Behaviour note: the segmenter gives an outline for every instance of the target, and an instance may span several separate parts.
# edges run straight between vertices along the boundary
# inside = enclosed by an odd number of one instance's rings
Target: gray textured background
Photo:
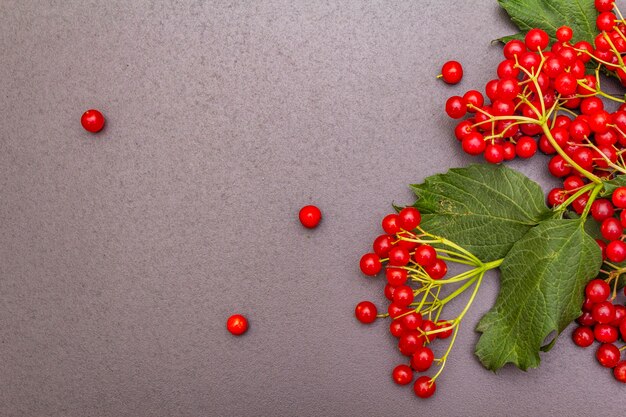
[[[494,75],[501,48],[489,42],[514,30],[494,1],[314,2],[267,1],[263,2],[35,1],[0,0],[0,387],[0,416],[309,416],[396,415],[462,416],[622,415],[625,389],[595,363],[592,350],[577,350],[565,335],[537,369],[526,373],[507,367],[496,375],[481,368],[471,351],[477,339],[472,327],[496,299],[497,275],[490,275],[466,321],[434,399],[423,401],[391,382],[390,371],[401,359],[384,321],[364,327],[353,318],[354,303],[366,298],[382,302],[382,282],[361,277],[357,261],[379,232],[379,222],[393,201],[403,204],[413,201],[406,185],[451,167],[467,164],[452,136],[452,124],[441,111],[447,96],[481,86]],[[465,63],[466,75],[460,86],[449,87],[434,79],[442,62],[453,58]],[[94,106],[107,116],[107,129],[96,137],[84,132],[78,122],[83,111]],[[297,221],[298,208],[311,202],[320,206],[325,216],[320,228],[308,232]],[[252,328],[243,338],[231,337],[225,330],[225,319],[235,311],[248,315]],[[545,158],[515,166],[547,185]]]

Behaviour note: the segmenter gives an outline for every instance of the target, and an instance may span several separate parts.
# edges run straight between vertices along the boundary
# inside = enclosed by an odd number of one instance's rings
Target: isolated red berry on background
[[[394,368],[392,373],[392,377],[395,383],[399,385],[406,385],[410,383],[413,379],[413,371],[408,365],[402,364]]]
[[[96,133],[102,130],[105,123],[105,119],[103,115],[99,110],[91,109],[84,112],[81,118],[81,123],[84,129],[92,133]]]
[[[431,377],[427,376],[420,376],[416,381],[414,385],[414,391],[417,396],[421,398],[429,398],[435,393],[436,389],[436,382],[432,381]]]
[[[307,228],[316,228],[320,221],[322,216],[321,212],[319,208],[313,205],[308,205],[303,207],[302,207],[299,213],[299,217],[301,224]]]
[[[441,77],[446,83],[451,84],[456,84],[462,80],[463,74],[463,70],[462,66],[459,62],[455,61],[448,61],[442,66],[441,73]]]
[[[368,301],[363,301],[358,303],[355,309],[355,315],[358,320],[362,323],[367,324],[374,322],[376,320],[377,310],[376,306],[372,302]]]
[[[446,102],[445,106],[445,110],[447,114],[450,118],[457,119],[461,118],[466,114],[467,110],[467,106],[462,97],[458,96],[451,96]]]
[[[228,318],[226,326],[228,331],[232,334],[237,336],[241,335],[247,331],[248,327],[248,322],[246,318],[242,315],[238,314],[234,314]]]
[[[382,268],[382,263],[381,265],[380,258],[374,253],[368,253],[363,255],[360,261],[360,268],[363,273],[368,276],[374,276],[378,274]]]

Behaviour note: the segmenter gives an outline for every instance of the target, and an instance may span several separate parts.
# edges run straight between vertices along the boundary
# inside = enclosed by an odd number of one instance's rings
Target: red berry
[[[426,376],[420,376],[415,382],[414,387],[414,391],[417,396],[421,398],[429,398],[435,393],[436,389],[436,385],[435,381],[432,381],[430,377]]]
[[[573,35],[573,32],[571,28],[567,26],[563,26],[559,28],[558,28],[556,32],[556,37],[559,42],[567,42],[571,40]]]
[[[419,347],[423,346],[424,342],[423,337],[416,331],[407,331],[400,337],[398,346],[401,353],[406,356],[410,356],[417,351]]]
[[[616,15],[609,11],[607,12],[603,12],[599,14],[596,20],[596,25],[600,31],[611,31],[615,25]]]
[[[399,306],[393,302],[388,306],[388,313],[390,317],[395,319],[396,318],[405,313],[407,313],[408,310],[404,308]],[[395,293],[395,288],[393,288],[392,298],[393,300],[393,293]]]
[[[615,367],[613,370],[614,376],[617,381],[624,383],[626,383],[626,361],[620,361]]]
[[[410,313],[405,315],[401,318],[402,322],[404,328],[410,330],[415,330],[422,324],[423,320],[422,316],[418,311],[414,311]]]
[[[572,335],[572,339],[577,346],[583,347],[587,347],[593,344],[594,340],[594,336],[593,332],[590,328],[585,326],[582,326],[575,329]]]
[[[600,279],[594,279],[588,283],[585,289],[585,293],[587,297],[594,303],[599,303],[607,300],[610,294],[611,290],[609,285],[604,281]]]
[[[437,326],[433,321],[429,320],[423,320],[422,324],[420,325],[420,329],[425,333],[425,337],[428,342],[429,342],[437,338],[437,333],[427,334],[437,329]]]
[[[470,90],[463,95],[463,100],[467,107],[467,111],[473,113],[477,111],[476,109],[482,107],[484,104],[484,97],[479,91],[475,90]]]
[[[517,140],[516,149],[516,154],[520,157],[525,159],[532,157],[536,153],[537,149],[537,144],[533,138],[526,136],[524,136]]]
[[[592,326],[596,323],[590,311],[584,311],[577,319],[576,321],[582,326]]]
[[[415,370],[419,372],[424,372],[430,368],[434,360],[434,355],[431,349],[427,347],[419,347],[411,357],[411,367]]]
[[[372,302],[368,301],[363,301],[358,303],[355,309],[355,315],[358,320],[362,323],[367,324],[374,322],[376,320],[377,310],[376,306]]]
[[[626,341],[626,319],[623,319],[619,327],[619,330],[622,337],[622,339]],[[626,294],[626,289],[624,291]]]
[[[449,61],[442,65],[441,76],[444,81],[449,84],[456,84],[461,81],[463,74],[463,69],[460,63],[456,61]]]
[[[389,214],[383,218],[382,223],[382,227],[385,232],[390,235],[394,235],[401,231],[401,228],[398,214]]]
[[[592,309],[592,315],[595,321],[599,323],[605,324],[609,323],[615,319],[615,309],[612,303],[608,301],[604,301],[594,305]]]
[[[421,221],[421,215],[418,209],[414,207],[405,207],[398,213],[400,227],[405,230],[410,231],[418,227]]]
[[[606,248],[606,257],[612,262],[616,263],[620,263],[626,260],[626,243],[620,240],[609,242]]]
[[[389,265],[394,266],[404,266],[408,264],[410,260],[410,256],[409,252],[406,248],[402,247],[393,247],[389,252],[388,256],[389,258]]]
[[[596,353],[596,357],[601,365],[608,368],[612,368],[616,366],[620,359],[620,351],[615,345],[611,344],[602,344],[598,349]]]
[[[617,187],[619,188],[615,189],[613,193],[611,198],[614,206],[618,208],[626,208],[626,187]]]
[[[571,168],[564,159],[561,155],[556,155],[549,161],[548,166],[549,172],[556,177],[565,177],[571,173]]]
[[[406,385],[413,381],[413,371],[408,365],[402,364],[394,368],[392,373],[392,377],[395,383],[399,385]]]
[[[460,119],[466,114],[467,110],[466,104],[461,96],[451,96],[446,102],[445,106],[445,110],[448,116],[454,119]]]
[[[374,276],[378,274],[382,268],[382,263],[381,265],[380,258],[374,253],[368,253],[363,255],[360,261],[360,268],[363,273],[368,276]]]
[[[617,328],[619,328],[619,327],[626,316],[626,307],[622,305],[614,305],[615,311],[615,319],[609,324]]]
[[[447,271],[447,264],[442,259],[438,259],[431,265],[425,267],[425,270],[428,274],[433,280],[437,280],[442,278],[446,275]]]
[[[615,327],[608,324],[596,324],[594,327],[594,335],[595,339],[601,343],[611,343],[616,342],[619,336],[618,331]]]
[[[526,52],[526,48],[524,42],[517,40],[511,40],[504,45],[503,52],[504,56],[508,59],[513,59],[517,56],[523,54],[521,53]]]
[[[395,320],[392,320],[390,324],[390,332],[394,337],[399,338],[403,334],[405,330],[403,326],[402,321],[399,319]]]
[[[85,112],[81,117],[81,123],[84,129],[92,133],[96,133],[102,130],[104,126],[105,122],[105,118],[100,111],[94,109],[90,109]]]
[[[413,301],[414,297],[413,291],[411,287],[404,285],[397,287],[394,291],[393,298],[393,302],[400,307],[406,307],[410,305]]]
[[[465,137],[462,141],[462,148],[465,153],[472,155],[478,155],[482,153],[485,149],[486,145],[483,135],[477,132],[472,132]]]
[[[437,259],[435,250],[432,246],[428,245],[422,245],[415,249],[414,259],[417,264],[423,267],[426,267],[434,264]]]
[[[386,257],[389,251],[393,246],[394,239],[389,235],[384,234],[379,236],[374,240],[373,245],[373,250],[378,256],[382,258]]]
[[[595,0],[594,3],[595,8],[600,12],[606,12],[611,11],[614,7],[614,0]]]
[[[591,208],[591,212],[592,216],[596,221],[601,222],[608,218],[613,217],[614,213],[614,207],[608,199],[598,199],[593,202]]]
[[[504,161],[504,150],[501,144],[490,144],[485,147],[484,156],[486,161],[492,164],[498,164]]]
[[[238,314],[234,314],[228,318],[226,326],[228,331],[232,334],[237,336],[241,335],[247,331],[248,327],[248,322],[246,318],[242,315]]]
[[[575,77],[570,73],[562,73],[558,75],[554,81],[554,87],[561,95],[565,96],[569,96],[575,93],[577,88],[577,81]]]
[[[549,42],[549,38],[548,34],[544,31],[540,29],[532,29],[525,35],[525,44],[528,49],[532,51],[543,50],[547,47]]]
[[[449,338],[452,334],[454,330],[450,322],[442,321],[437,323],[437,328],[438,330],[445,329],[445,330],[437,332],[437,337],[440,339],[445,339]]]
[[[601,224],[600,231],[603,238],[609,241],[617,240],[621,237],[623,230],[620,221],[613,217],[604,220]]]
[[[408,275],[406,270],[398,268],[386,268],[386,277],[389,284],[394,287],[397,287],[404,284],[407,280]]]
[[[322,217],[321,212],[317,206],[311,205],[306,206],[302,207],[299,213],[299,217],[301,224],[307,228],[315,228],[319,223]]]

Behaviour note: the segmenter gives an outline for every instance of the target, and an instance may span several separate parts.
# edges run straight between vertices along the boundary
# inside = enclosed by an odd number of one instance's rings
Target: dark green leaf
[[[608,181],[604,181],[604,189],[601,195],[604,197],[609,196],[618,188],[626,185],[626,175],[619,175],[614,178]]]
[[[422,226],[426,231],[449,239],[462,246],[480,259],[486,262],[504,257],[514,243],[525,235],[530,228],[553,214],[544,204],[544,194],[539,185],[520,173],[507,167],[482,164],[477,164],[464,168],[452,169],[446,173],[431,176],[422,184],[411,186],[418,198],[415,205],[422,213]]]
[[[495,305],[480,321],[476,329],[482,334],[476,348],[476,354],[485,367],[494,371],[511,362],[523,370],[538,366],[540,361],[539,352],[547,337],[554,331],[557,335],[580,314],[584,295],[584,287],[589,280],[597,275],[601,264],[601,254],[598,245],[585,231],[580,220],[572,219],[558,220],[548,220],[533,228],[513,246],[501,265],[501,288]],[[545,350],[553,344],[553,340],[547,342]]]
[[[556,29],[564,25],[570,26],[574,33],[572,43],[582,40],[593,43],[595,37],[598,33],[595,22],[598,14],[592,0],[498,0],[499,5],[506,10],[514,24],[524,33],[533,28],[539,28],[545,30],[554,41]],[[500,39],[504,42],[510,37]]]

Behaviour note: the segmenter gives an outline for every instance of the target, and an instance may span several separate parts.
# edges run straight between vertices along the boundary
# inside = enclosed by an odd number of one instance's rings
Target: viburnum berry
[[[554,188],[548,193],[547,200],[549,206],[551,207],[555,207],[565,202],[565,190],[561,188]]]
[[[399,319],[395,319],[397,320],[392,320],[390,324],[390,332],[394,337],[399,338],[403,334],[405,330],[403,326],[402,321]]]
[[[391,318],[395,318],[400,316],[408,311],[407,309],[399,306],[395,303],[393,302],[389,304],[388,309],[388,313]],[[393,295],[395,292],[396,288],[392,289],[394,290],[392,294],[392,301],[393,299]]]
[[[408,365],[402,364],[394,368],[392,373],[392,377],[395,383],[399,385],[406,385],[412,382],[413,378],[413,371]]]
[[[503,53],[506,59],[514,60],[516,56],[520,55],[524,52],[526,52],[526,47],[524,43],[520,40],[511,40],[505,44],[503,49]]]
[[[626,383],[626,361],[619,361],[613,370],[614,376],[617,381],[624,383]]]
[[[598,12],[607,12],[613,10],[614,6],[614,0],[594,0],[594,6]]]
[[[461,96],[451,96],[446,102],[445,106],[445,110],[448,116],[454,119],[460,119],[466,114],[467,110],[466,104]]]
[[[486,161],[493,164],[498,164],[504,161],[504,150],[501,144],[488,144],[484,151],[484,156]]]
[[[374,276],[378,274],[382,268],[382,263],[381,265],[380,258],[374,253],[368,253],[363,255],[360,261],[360,268],[363,273],[368,276]]]
[[[411,366],[415,371],[422,372],[428,370],[431,366],[434,360],[434,355],[431,349],[427,347],[419,347],[413,354],[411,357]]]
[[[390,249],[393,247],[394,239],[392,236],[384,234],[379,236],[375,239],[373,243],[373,249],[375,254],[382,258],[386,257]]]
[[[408,264],[410,260],[410,256],[409,252],[406,248],[397,246],[390,249],[388,255],[389,259],[388,261],[390,266],[404,266]]]
[[[429,398],[435,393],[436,389],[436,383],[430,377],[426,376],[420,376],[415,382],[414,387],[414,391],[417,396],[421,398]]]
[[[422,336],[416,331],[407,331],[402,334],[399,340],[398,346],[401,353],[406,356],[410,356],[417,351],[418,348],[423,346],[424,340]]]
[[[600,279],[594,279],[587,284],[585,289],[585,293],[587,297],[594,303],[599,303],[607,300],[610,294],[611,290],[609,285],[604,281]]]
[[[527,32],[525,39],[525,44],[528,49],[534,51],[543,50],[547,47],[549,42],[549,38],[548,34],[544,31],[540,29],[532,29]]]
[[[397,287],[394,291],[393,298],[393,302],[397,305],[401,307],[406,307],[410,305],[414,300],[414,296],[412,288],[405,285]],[[614,316],[614,311],[611,319],[612,320]]]
[[[447,61],[442,67],[440,76],[446,83],[451,84],[456,84],[461,81],[463,74],[463,70],[462,66],[459,62],[455,61]]]
[[[105,118],[101,112],[95,109],[90,109],[85,111],[81,117],[81,124],[84,129],[92,133],[96,133],[102,130],[104,126],[105,122]]]
[[[522,136],[524,137],[519,138],[516,145],[516,154],[521,158],[526,159],[532,157],[536,153],[537,149],[537,144],[533,138],[526,136]]]
[[[238,314],[235,314],[230,316],[227,320],[226,326],[228,331],[232,334],[237,336],[241,335],[247,331],[248,327],[248,322],[246,318],[242,315]]]
[[[388,283],[392,286],[397,287],[406,283],[408,276],[408,274],[406,270],[399,268],[386,268],[386,276]]]
[[[594,340],[594,336],[593,332],[590,327],[582,326],[575,329],[572,335],[572,339],[577,346],[583,347],[587,347],[593,344]]]
[[[316,228],[320,221],[322,216],[321,212],[319,208],[313,205],[308,205],[303,207],[302,207],[299,213],[299,219],[302,225],[308,228]]]
[[[609,242],[605,250],[606,252],[606,256],[611,262],[618,263],[624,262],[626,259],[626,243],[620,240],[614,240],[616,241]]]
[[[610,241],[616,240],[621,237],[623,230],[622,226],[619,220],[613,217],[605,219],[601,224],[600,230],[602,237],[607,240]]]
[[[576,92],[577,86],[577,81],[575,77],[570,73],[566,73],[564,72],[557,76],[554,82],[554,87],[561,95],[566,96],[572,95]]]
[[[556,30],[556,37],[559,42],[567,42],[571,40],[573,35],[573,33],[572,29],[568,26],[562,26]]]
[[[418,227],[421,221],[421,215],[418,209],[414,207],[405,207],[399,212],[398,216],[400,227],[405,230],[410,231]]]
[[[422,316],[418,311],[413,311],[412,313],[406,314],[401,318],[404,329],[411,330],[416,330],[422,324],[423,320]]]
[[[436,262],[437,258],[435,249],[432,246],[424,244],[415,249],[414,258],[415,262],[422,267],[426,267],[432,265]]]
[[[355,309],[355,315],[357,319],[362,323],[367,324],[371,323],[375,321],[377,317],[377,308],[372,302],[368,301],[363,301],[358,303]]]
[[[616,366],[620,359],[620,351],[615,345],[611,344],[601,344],[596,353],[596,357],[599,363],[603,366],[608,368],[612,368]]]
[[[394,235],[401,231],[401,228],[398,214],[388,214],[383,218],[382,223],[382,227],[386,234]]]
[[[613,217],[614,213],[614,207],[608,199],[597,199],[592,203],[591,208],[591,212],[592,216],[596,221],[601,222],[608,218]]]
[[[437,331],[437,338],[442,339],[446,339],[450,337],[454,331],[454,329],[451,324],[445,321],[441,322],[437,322],[437,329],[442,331]]]
[[[434,263],[424,268],[425,270],[432,279],[437,280],[442,278],[446,275],[447,271],[447,266],[446,262],[438,258]]]
[[[463,100],[467,107],[467,111],[472,113],[476,112],[478,108],[482,107],[484,104],[484,97],[479,91],[475,90],[468,90],[463,96]]]
[[[582,326],[592,326],[596,323],[590,311],[584,311],[577,319],[576,321]]]
[[[618,340],[619,335],[618,330],[614,327],[608,324],[597,323],[594,327],[594,335],[595,339],[601,343],[613,343]]]
[[[596,25],[600,31],[611,31],[615,25],[616,16],[613,12],[608,11],[600,13],[596,19]]]
[[[594,305],[592,311],[592,315],[594,319],[599,323],[605,324],[609,323],[614,320],[615,316],[615,309],[612,303],[608,301],[604,301]]]
[[[462,141],[462,148],[465,153],[472,155],[479,155],[485,150],[486,146],[483,135],[477,132],[472,132],[465,137]]]
[[[615,319],[611,322],[609,324],[617,328],[619,328],[619,327],[626,316],[626,306],[620,305],[614,305],[615,311]]]
[[[437,329],[437,326],[433,321],[429,320],[423,320],[422,325],[421,323],[420,328],[425,334],[426,332],[426,338],[429,342],[437,338],[437,334],[435,333],[431,334],[427,334],[427,333],[433,332],[433,331]]]
[[[615,189],[611,197],[613,205],[618,208],[626,208],[626,187],[617,187],[619,188]]]

